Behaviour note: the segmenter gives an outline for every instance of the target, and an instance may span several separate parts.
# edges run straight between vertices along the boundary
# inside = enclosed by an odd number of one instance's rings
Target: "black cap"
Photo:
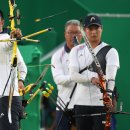
[[[90,16],[86,16],[84,23],[84,27],[90,27],[92,25],[102,26],[101,19],[96,15],[88,15]]]
[[[0,17],[3,19],[4,18],[3,13],[0,9]]]

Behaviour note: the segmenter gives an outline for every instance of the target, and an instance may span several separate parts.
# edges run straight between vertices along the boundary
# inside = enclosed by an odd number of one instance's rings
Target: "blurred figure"
[[[19,51],[19,49],[17,49],[17,67],[14,68],[16,69],[12,71],[12,76],[10,76],[11,71],[11,67],[13,48],[13,43],[9,42],[1,42],[0,45],[0,84],[0,96],[4,96],[0,98],[0,114],[5,114],[1,117],[0,118],[0,129],[3,130],[19,130],[20,125],[20,121],[22,113],[22,103],[20,99],[20,94],[19,96],[18,88],[22,89],[24,86],[24,80],[26,76],[27,72],[27,69],[22,57]],[[17,30],[11,32],[10,35],[8,34],[6,29],[3,29],[4,23],[4,18],[3,13],[0,9],[0,40],[10,39],[11,38],[9,37],[14,38],[14,36],[17,38],[21,38],[22,35],[20,30],[19,29],[15,29]],[[12,99],[11,113],[12,117],[12,123],[9,123],[8,114],[9,95],[10,91],[10,87],[14,87],[14,91]],[[19,80],[18,78],[17,69],[19,73]]]
[[[53,104],[52,106],[52,104],[49,100],[48,98],[44,97],[42,97],[41,100],[41,126],[42,130],[54,130],[55,128],[55,115],[56,113],[55,112],[55,108]]]
[[[70,20],[66,22],[65,27],[65,31],[64,33],[66,42],[64,46],[54,53],[51,60],[51,64],[55,66],[55,68],[52,67],[52,72],[53,78],[57,86],[58,92],[58,96],[59,97],[63,100],[62,101],[58,98],[57,98],[57,103],[61,108],[65,109],[61,106],[64,105],[62,102],[63,101],[66,106],[70,99],[69,99],[75,84],[76,83],[72,82],[70,77],[69,70],[69,56],[71,49],[75,46],[76,42],[74,42],[74,37],[76,37],[79,42],[80,42],[82,38],[80,30],[80,22],[77,20]],[[70,117],[64,114],[63,113],[62,111],[57,108],[56,113],[56,126],[57,130],[70,130],[72,126],[70,119]],[[73,102],[71,99],[69,106],[67,107],[69,110],[69,115],[72,115],[73,113]]]

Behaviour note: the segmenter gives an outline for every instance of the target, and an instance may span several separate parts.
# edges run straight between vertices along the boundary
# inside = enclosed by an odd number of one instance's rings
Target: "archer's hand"
[[[16,38],[21,39],[22,35],[21,31],[18,27],[17,29],[11,31],[10,34],[11,39],[12,38]]]
[[[98,78],[92,77],[91,82],[92,84],[98,86],[96,87],[100,87],[100,82]]]
[[[18,84],[18,88],[20,89],[24,89],[24,85],[22,80],[21,82],[19,79]]]
[[[108,110],[108,111],[112,111],[113,107],[112,99],[108,96],[107,95],[107,99],[104,99],[104,104]]]

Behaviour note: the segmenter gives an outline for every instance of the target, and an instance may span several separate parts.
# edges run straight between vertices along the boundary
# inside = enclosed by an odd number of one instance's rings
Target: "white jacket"
[[[56,52],[52,57],[51,62],[51,64],[55,66],[55,68],[52,67],[52,72],[53,78],[55,82],[57,85],[58,92],[58,96],[65,102],[66,105],[69,100],[69,98],[75,83],[71,81],[69,71],[69,53],[66,52],[63,46],[62,48],[57,51]],[[72,99],[68,108],[72,108],[73,106],[73,104],[72,106],[73,102]],[[61,106],[60,103],[59,105]]]
[[[78,72],[87,66],[88,66],[93,62],[93,58],[86,45],[84,43],[73,48],[70,53],[70,69],[71,79],[76,82],[78,83],[74,95],[74,104],[77,105],[81,105],[98,106],[103,106],[102,95],[102,94],[99,88],[91,83],[91,78],[94,77],[98,77],[97,73],[86,70],[81,74]],[[106,56],[106,79],[115,79],[116,74],[117,70],[119,67],[119,58],[118,53],[115,48],[111,48],[108,52]],[[97,54],[100,49],[109,44],[107,44],[103,42],[97,46],[94,50],[94,53]],[[110,88],[107,89],[113,90],[114,86],[114,84],[108,87]]]
[[[9,76],[11,68],[12,52],[12,43],[8,42],[1,42],[0,45],[0,95],[2,95],[3,91]],[[17,49],[17,66],[15,70],[15,77],[14,82],[15,88],[13,97],[14,96],[19,96],[18,89],[18,78],[17,69],[19,73],[19,79],[20,79],[24,80],[26,76],[27,70],[26,66],[21,55],[19,51],[19,49]],[[4,96],[8,96],[9,94],[10,87],[11,83],[11,77],[8,83],[7,87],[5,91]],[[0,34],[0,40],[9,39],[10,37],[7,33],[4,33]]]

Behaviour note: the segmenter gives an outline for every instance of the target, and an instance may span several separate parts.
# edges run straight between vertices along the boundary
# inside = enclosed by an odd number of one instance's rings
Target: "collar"
[[[99,45],[103,42],[101,40],[98,45]]]
[[[64,46],[65,51],[68,53],[69,53],[71,49],[69,48],[68,47],[66,43]]]

